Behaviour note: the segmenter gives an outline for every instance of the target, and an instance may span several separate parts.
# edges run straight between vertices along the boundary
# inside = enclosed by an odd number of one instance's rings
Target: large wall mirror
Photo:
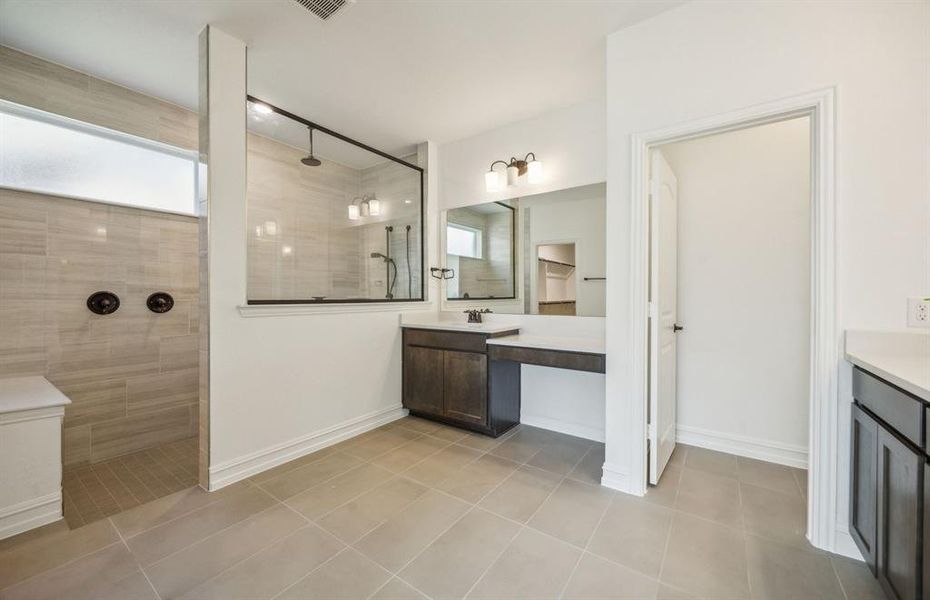
[[[498,313],[604,317],[606,313],[606,184],[600,183],[515,199],[452,209],[445,212],[444,241],[446,250],[445,309],[452,310],[463,307],[486,306]]]

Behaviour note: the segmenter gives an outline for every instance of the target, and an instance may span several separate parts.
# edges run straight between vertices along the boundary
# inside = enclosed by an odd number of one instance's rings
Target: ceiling
[[[0,43],[193,109],[197,106],[197,33],[209,23],[247,42],[250,94],[387,152],[404,154],[420,141],[449,142],[557,108],[604,96],[605,38],[608,33],[650,17],[681,3],[676,1],[520,0],[357,0],[324,22],[292,0],[0,0]]]

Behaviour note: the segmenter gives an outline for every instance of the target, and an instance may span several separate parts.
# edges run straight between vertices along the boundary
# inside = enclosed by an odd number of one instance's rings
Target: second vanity
[[[439,421],[497,437],[520,423],[521,389],[521,364],[528,364],[600,373],[605,371],[605,356],[603,342],[595,339],[520,335],[518,326],[494,323],[469,324],[461,321],[423,318],[400,323],[403,330],[403,404],[413,415]]]

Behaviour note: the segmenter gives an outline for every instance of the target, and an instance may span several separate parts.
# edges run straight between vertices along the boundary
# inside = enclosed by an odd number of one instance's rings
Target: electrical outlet
[[[908,327],[930,328],[930,297],[910,297],[908,300],[907,323]]]

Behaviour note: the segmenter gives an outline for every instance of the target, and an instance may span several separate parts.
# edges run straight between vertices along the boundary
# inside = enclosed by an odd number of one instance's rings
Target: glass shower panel
[[[416,166],[416,154],[395,159],[293,116],[250,101],[248,105],[248,300],[250,304],[369,302],[413,301],[423,299],[422,170]],[[310,128],[313,127],[313,152],[311,161]]]

